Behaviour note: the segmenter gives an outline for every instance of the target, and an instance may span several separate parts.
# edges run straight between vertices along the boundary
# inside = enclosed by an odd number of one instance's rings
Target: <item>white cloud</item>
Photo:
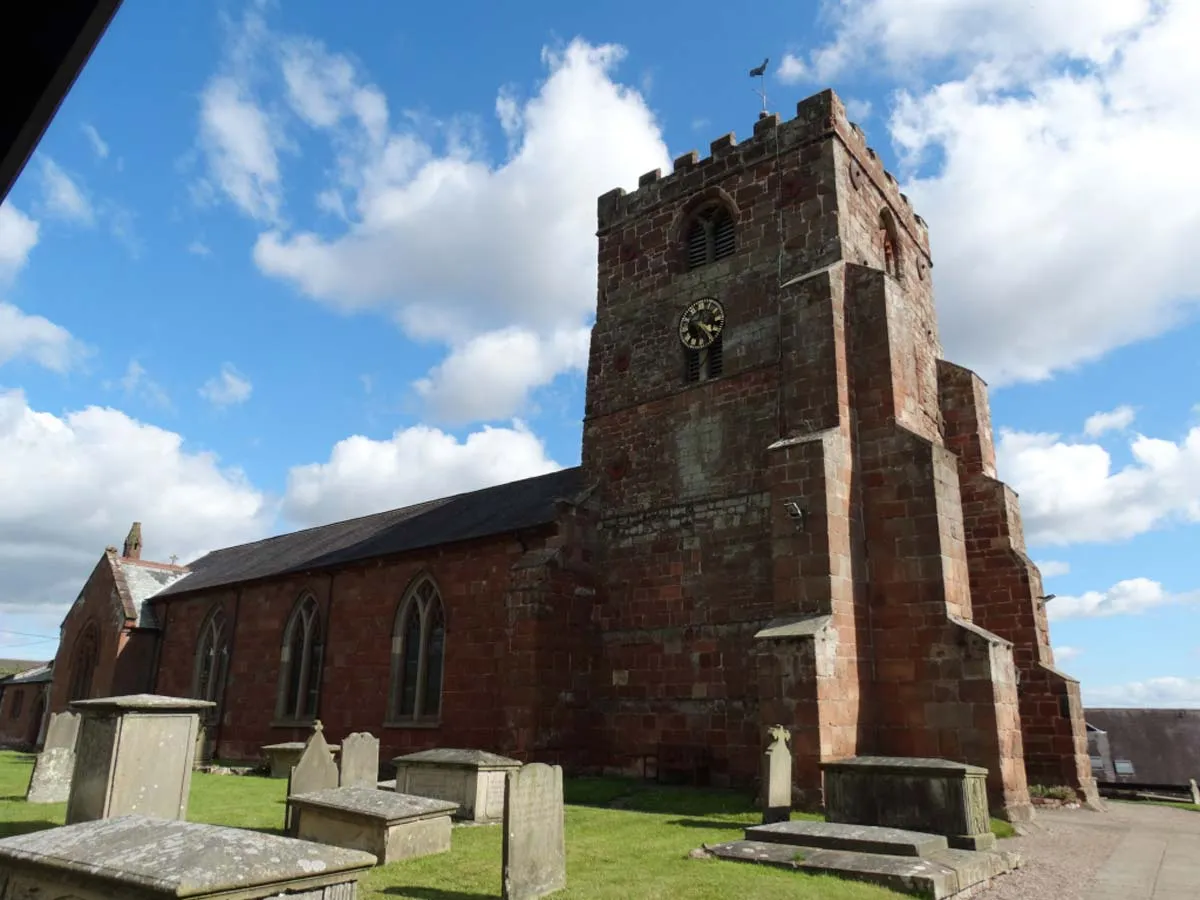
[[[459,441],[452,435],[423,425],[396,431],[390,440],[378,441],[357,434],[336,443],[327,462],[293,467],[290,471],[282,511],[286,519],[301,525],[324,524],[558,470],[560,466],[546,455],[542,441],[518,421],[509,428],[486,427]]]
[[[282,202],[278,150],[281,140],[275,133],[271,120],[236,77],[222,74],[212,78],[204,88],[201,98],[201,144],[205,152],[210,180],[249,217],[266,222],[273,222],[278,219]]]
[[[126,396],[139,398],[150,404],[169,409],[173,407],[165,389],[149,376],[148,371],[135,359],[131,359],[124,374],[117,383]]]
[[[0,606],[7,613],[44,611],[58,617],[72,601],[106,545],[120,543],[132,521],[142,521],[148,558],[166,559],[171,553],[188,560],[207,550],[262,537],[268,529],[271,511],[262,494],[236,469],[223,468],[213,453],[185,451],[180,435],[136,421],[116,409],[92,406],[59,416],[30,409],[21,390],[0,391],[0,509],[0,580],[5,586]]]
[[[586,347],[572,338],[593,316],[596,290],[595,197],[619,185],[633,189],[641,172],[671,164],[660,130],[640,92],[612,80],[625,51],[614,45],[593,46],[577,39],[560,52],[543,51],[548,74],[535,95],[523,99],[511,85],[498,90],[494,112],[508,141],[508,154],[496,163],[485,150],[478,126],[469,116],[438,123],[406,114],[394,122],[386,98],[353,61],[308,38],[283,37],[260,42],[262,59],[277,68],[276,85],[295,116],[291,123],[329,141],[335,161],[329,182],[313,194],[318,207],[346,223],[340,233],[275,228],[258,237],[253,256],[262,272],[295,285],[302,293],[341,311],[376,310],[397,321],[410,338],[446,344],[449,358],[414,387],[440,411],[503,420],[531,389],[585,363]],[[454,377],[486,351],[519,331],[537,344],[536,364],[521,364],[526,381],[507,373],[494,410],[477,399],[479,385]],[[262,162],[235,166],[235,172],[263,171],[271,199],[239,204],[259,219],[282,204],[278,160],[266,149],[279,143],[264,126],[254,144],[263,152],[240,154]],[[225,93],[248,102],[245,83],[225,85]]]
[[[207,380],[199,390],[199,394],[215,406],[222,407],[244,403],[251,397],[253,387],[251,382],[230,363],[224,363],[218,375]]]
[[[1070,646],[1053,647],[1054,658],[1057,663],[1065,663],[1077,658],[1084,653],[1082,649]]]
[[[1035,562],[1044,579],[1052,578],[1069,574],[1071,568],[1069,563],[1063,561],[1051,560]]]
[[[53,371],[65,372],[88,353],[87,348],[72,336],[69,331],[41,316],[27,314],[11,304],[0,301],[0,365],[18,358],[28,358]]]
[[[510,328],[486,333],[461,344],[425,378],[415,382],[416,391],[429,402],[431,410],[441,419],[456,422],[508,418],[520,412],[528,390],[549,384],[558,373],[572,369],[583,369],[586,364],[590,335],[589,329],[583,328],[557,332],[545,340],[534,332],[518,328]]]
[[[109,145],[103,140],[98,131],[93,125],[86,123],[82,125],[82,129],[97,157],[101,159],[107,158],[109,154]]]
[[[199,240],[194,240],[188,245],[187,250],[190,254],[201,256],[207,256],[211,255],[211,249],[203,242]]]
[[[1142,681],[1116,685],[1096,686],[1086,682],[1083,686],[1085,707],[1170,708],[1200,708],[1200,678],[1167,676],[1152,678]]]
[[[42,197],[46,212],[50,215],[83,225],[90,225],[95,222],[95,214],[91,203],[83,191],[67,173],[49,157],[42,156]]]
[[[843,98],[845,105],[847,115],[851,121],[860,123],[869,118],[873,110],[873,106],[871,102],[865,99]]]
[[[1046,602],[1047,615],[1052,622],[1069,619],[1107,617],[1118,615],[1135,615],[1164,606],[1194,603],[1200,600],[1200,591],[1181,593],[1171,593],[1165,590],[1161,583],[1144,578],[1133,578],[1118,582],[1106,591],[1090,591],[1078,596],[1059,596]]]
[[[1084,426],[1084,433],[1091,437],[1097,437],[1106,432],[1113,430],[1123,430],[1129,427],[1135,419],[1135,410],[1130,406],[1124,405],[1107,412],[1097,412],[1087,419]]]
[[[1173,522],[1200,522],[1200,426],[1195,426],[1178,442],[1136,434],[1129,444],[1133,462],[1115,471],[1111,455],[1104,447],[1094,443],[1074,443],[1055,434],[1018,432],[1001,428],[997,450],[997,465],[1000,476],[1018,491],[1027,540],[1032,545],[1061,545],[1086,541],[1120,541]]]
[[[949,357],[979,371],[993,386],[1045,378],[1098,358],[1112,349],[1161,334],[1195,312],[1200,294],[1200,219],[1191,198],[1200,193],[1200,171],[1190,161],[1200,157],[1200,97],[1190,86],[1200,80],[1200,57],[1188,35],[1200,33],[1200,5],[1191,0],[1069,0],[1017,4],[1008,0],[846,0],[832,7],[836,39],[805,57],[819,83],[850,67],[876,62],[877,70],[894,75],[899,86],[890,120],[891,137],[903,160],[901,179],[917,211],[930,223],[941,333]]]
[[[29,255],[39,238],[39,224],[9,203],[0,204],[0,285],[7,283],[24,267]]]
[[[809,68],[801,58],[791,53],[786,53],[776,71],[776,77],[785,84],[794,84],[808,80],[812,77]]]

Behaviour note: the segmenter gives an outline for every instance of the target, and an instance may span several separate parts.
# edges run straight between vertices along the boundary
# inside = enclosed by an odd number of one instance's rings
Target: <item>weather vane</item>
[[[769,57],[764,59],[761,65],[750,70],[749,74],[752,79],[756,77],[760,79],[760,88],[755,90],[762,100],[762,108],[761,117],[767,116],[767,98],[765,90],[765,72],[769,61]]]

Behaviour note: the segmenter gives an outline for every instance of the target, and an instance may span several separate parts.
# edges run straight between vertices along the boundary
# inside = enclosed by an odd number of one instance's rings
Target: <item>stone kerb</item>
[[[879,826],[945,835],[951,847],[969,850],[991,850],[995,845],[995,837],[990,828],[985,768],[943,759],[865,756],[820,764],[825,776],[827,821],[841,824]]]
[[[50,715],[42,752],[37,755],[25,796],[26,803],[41,804],[66,802],[69,798],[75,760],[75,750],[79,727],[79,713],[71,711]]]
[[[456,818],[481,824],[501,822],[505,813],[505,775],[522,767],[518,760],[481,750],[448,748],[437,748],[396,757],[393,762],[396,768],[395,788],[397,792],[452,801],[459,806]]]
[[[139,694],[72,702],[71,709],[81,714],[65,823],[69,824],[130,814],[170,819],[186,819],[200,713],[215,706],[212,702],[166,696]]]
[[[566,862],[562,768],[541,763],[530,763],[506,774],[503,846],[503,869],[502,900],[533,900],[566,888]]]
[[[54,828],[0,840],[0,886],[0,895],[6,898],[71,898],[145,900],[186,897],[192,900],[264,900],[286,896],[299,900],[355,900],[358,880],[377,862],[372,854],[229,827],[137,816],[124,816]]]
[[[374,854],[380,865],[449,851],[451,847],[452,824],[451,816],[458,806],[452,802],[384,791],[368,787],[342,787],[289,796],[287,803],[297,838],[350,849],[357,849]]]

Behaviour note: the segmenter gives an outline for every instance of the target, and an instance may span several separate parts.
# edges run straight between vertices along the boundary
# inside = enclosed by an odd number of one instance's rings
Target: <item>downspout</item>
[[[318,694],[314,712],[314,720],[320,718],[320,710],[324,699],[325,687],[324,683],[326,673],[325,660],[332,635],[332,618],[334,595],[333,587],[336,574],[336,570],[330,570],[327,595],[326,618],[324,625],[324,634],[321,647],[322,651],[320,660],[318,662],[320,669],[318,683]]]

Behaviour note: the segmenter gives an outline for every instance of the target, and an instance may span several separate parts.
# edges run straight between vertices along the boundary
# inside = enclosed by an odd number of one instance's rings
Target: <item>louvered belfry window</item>
[[[687,268],[691,270],[732,255],[736,248],[735,230],[733,219],[728,210],[722,205],[715,205],[701,210],[692,221],[686,232],[686,250]]]
[[[685,348],[685,367],[684,378],[686,383],[693,383],[718,377],[723,373],[723,359],[722,338],[719,334],[710,346],[700,350],[696,350]]]

